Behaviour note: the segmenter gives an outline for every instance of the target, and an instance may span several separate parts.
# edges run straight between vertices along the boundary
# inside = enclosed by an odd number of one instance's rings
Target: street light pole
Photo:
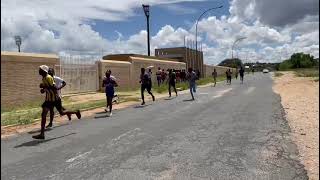
[[[20,52],[20,48],[22,41],[20,36],[16,36],[14,37],[15,39],[16,44],[18,47],[18,52]]]
[[[246,39],[246,37],[239,37],[241,38],[237,38],[234,42],[232,46],[232,60],[233,58],[233,52],[235,44],[240,41],[244,39]]]
[[[142,5],[143,9],[147,19],[147,37],[148,51],[148,56],[150,56],[150,42],[149,27],[149,11],[150,13],[149,9],[149,5]]]
[[[232,46],[232,61],[234,59],[233,56],[233,51],[236,44],[238,42],[244,39],[246,39],[246,37],[239,37],[241,38],[237,38],[234,42]],[[236,65],[236,61],[234,60],[235,65]]]
[[[197,46],[198,48],[197,41],[197,36],[198,30],[197,29],[198,23],[202,16],[209,11],[217,9],[224,7],[221,5],[221,6],[208,9],[203,12],[198,18],[196,22],[196,38],[195,36],[196,42],[196,57],[198,61],[198,51]],[[203,69],[202,67],[201,70]]]

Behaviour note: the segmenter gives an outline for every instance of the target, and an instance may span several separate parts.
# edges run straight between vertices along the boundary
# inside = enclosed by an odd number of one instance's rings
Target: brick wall
[[[55,55],[43,54],[21,53],[11,52],[1,52],[1,107],[16,105],[20,105],[31,101],[40,100],[44,99],[44,94],[41,95],[39,85],[41,82],[42,78],[39,74],[39,66],[44,64],[50,67],[54,67],[59,61],[58,56]]]
[[[130,80],[131,68],[131,64],[132,63],[123,61],[105,60],[101,60],[97,62],[99,69],[99,89],[103,91],[102,84],[103,77],[105,76],[105,72],[108,70],[111,70],[113,76],[115,76],[117,80],[118,86],[119,84],[119,89],[126,89],[130,88]]]

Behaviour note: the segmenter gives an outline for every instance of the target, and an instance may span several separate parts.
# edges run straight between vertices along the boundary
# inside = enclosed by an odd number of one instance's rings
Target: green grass
[[[306,69],[294,69],[295,73],[298,77],[319,77],[319,69],[315,68],[308,68]]]
[[[285,74],[279,72],[275,72],[275,77],[279,77]]]
[[[42,100],[38,100],[31,103],[26,104],[14,107],[6,108],[1,108],[1,126],[14,125],[29,124],[36,121],[36,120],[40,119],[42,110],[41,108]],[[71,102],[70,97],[63,97],[63,103],[64,107],[69,110],[88,110],[103,107],[106,105],[105,99],[86,102],[79,104]],[[139,97],[131,96],[124,94],[129,93],[134,91],[120,90],[119,93],[124,95],[120,95],[120,100],[119,98],[120,103],[122,102],[135,101],[139,101]],[[155,84],[152,89],[158,93],[163,93],[168,91],[168,84],[163,84],[159,87]],[[214,81],[210,76],[209,78],[203,78],[197,81],[197,85],[205,85]],[[187,90],[189,87],[188,82],[176,83],[176,87],[182,90]],[[216,81],[221,81],[225,80],[225,76],[219,76]]]
[[[32,107],[31,109],[27,109],[30,107],[25,107],[24,109],[20,109],[1,113],[1,126],[13,125],[18,124],[16,125],[29,124],[35,121],[41,117],[41,114],[42,110],[40,104],[37,108]],[[106,105],[106,100],[102,100],[90,101],[85,103],[77,104],[73,104],[67,101],[63,101],[64,107],[69,110],[79,110],[77,109],[84,110],[88,110],[103,107]],[[122,102],[135,101],[139,101],[139,99],[135,97],[123,96],[121,96],[119,101]],[[56,110],[54,114],[57,114]]]

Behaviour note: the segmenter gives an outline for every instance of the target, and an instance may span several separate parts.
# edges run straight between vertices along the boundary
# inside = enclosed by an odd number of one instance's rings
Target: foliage
[[[226,59],[219,63],[218,65],[220,66],[224,66],[228,67],[235,68],[242,66],[243,66],[242,60],[241,60],[237,58],[232,58],[234,59]]]
[[[300,68],[310,68],[316,66],[318,66],[319,63],[318,60],[314,59],[314,57],[313,56],[309,54],[299,53],[293,53],[295,54],[291,55],[290,59],[283,61],[279,66],[279,70],[286,70]]]

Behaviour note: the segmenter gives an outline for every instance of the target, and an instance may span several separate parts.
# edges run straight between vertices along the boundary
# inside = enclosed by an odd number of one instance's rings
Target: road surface
[[[24,134],[1,142],[1,179],[28,179],[32,180],[59,179],[69,180],[74,179],[127,179],[131,180],[152,179],[226,179],[234,180],[277,179],[281,180],[308,179],[306,171],[299,161],[296,145],[290,140],[289,135],[290,130],[284,118],[279,96],[272,91],[272,80],[270,74],[255,73],[255,75],[245,76],[245,84],[240,84],[238,80],[233,80],[232,85],[219,84],[215,87],[199,88],[195,96],[196,100],[191,102],[189,93],[179,95],[177,98],[159,100],[155,102],[149,102],[143,107],[137,106],[115,111],[112,118],[107,118],[102,114],[97,114],[96,118],[75,121],[70,124],[52,128],[52,130],[46,132],[46,141],[32,140],[31,136],[36,132]]]

